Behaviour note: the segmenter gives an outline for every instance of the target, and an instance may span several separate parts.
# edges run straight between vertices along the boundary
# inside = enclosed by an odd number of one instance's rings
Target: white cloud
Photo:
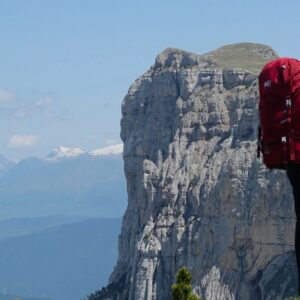
[[[34,107],[37,108],[39,110],[43,111],[49,109],[53,102],[53,99],[51,97],[47,96],[41,98],[36,101],[35,100]]]
[[[5,103],[13,101],[15,98],[15,94],[7,90],[1,89],[0,87],[0,103]]]
[[[14,149],[19,149],[21,148],[34,146],[39,140],[39,137],[35,135],[21,135],[18,134],[11,136],[8,142],[8,147]]]
[[[123,144],[117,144],[115,145],[107,146],[103,148],[97,149],[88,153],[91,155],[94,156],[99,156],[114,155],[121,154],[123,151]]]
[[[14,111],[13,113],[15,117],[21,118],[26,117],[32,115],[49,112],[53,103],[53,99],[52,98],[48,96],[44,96],[35,101],[27,101],[23,99],[17,99],[17,100],[14,104]]]

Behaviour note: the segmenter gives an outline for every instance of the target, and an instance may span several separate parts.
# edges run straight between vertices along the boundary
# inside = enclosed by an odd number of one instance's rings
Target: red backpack
[[[260,123],[258,141],[258,156],[262,152],[264,162],[268,168],[286,169],[290,165],[300,165],[300,61],[289,58],[279,58],[266,64],[259,75],[259,84],[260,100],[259,105]]]

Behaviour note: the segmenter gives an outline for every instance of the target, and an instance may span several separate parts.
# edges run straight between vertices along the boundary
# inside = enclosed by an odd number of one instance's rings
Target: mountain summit
[[[225,299],[229,300],[284,299],[296,293],[296,273],[294,253],[294,228],[295,220],[291,190],[284,173],[277,171],[269,172],[256,157],[258,114],[258,95],[257,75],[264,64],[278,56],[274,50],[264,45],[243,43],[225,46],[203,55],[197,55],[181,50],[169,48],[157,56],[154,66],[132,84],[122,104],[121,137],[124,143],[124,167],[127,180],[128,203],[119,240],[119,255],[118,262],[111,276],[109,285],[93,299],[114,299],[125,300],[154,299],[161,300],[170,299],[171,287],[177,270],[183,266],[191,269],[193,291],[206,300]]]
[[[235,68],[239,68],[250,71],[255,74],[258,74],[266,62],[277,58],[278,56],[276,52],[270,47],[266,45],[251,43],[238,43],[224,46],[217,49],[201,56],[203,60],[211,60],[212,64],[218,67],[234,69]]]
[[[85,151],[80,148],[73,148],[61,147],[63,146],[55,148],[52,152],[50,152],[47,157],[48,158],[53,159],[70,158],[74,158],[84,153],[84,152]]]
[[[250,71],[254,74],[258,74],[265,63],[270,60],[274,59],[278,57],[277,53],[270,47],[266,45],[251,43],[238,43],[224,46],[202,55],[199,55],[175,48],[168,48],[158,55],[154,66],[155,68],[170,67],[179,68],[198,67],[230,69],[238,68]]]

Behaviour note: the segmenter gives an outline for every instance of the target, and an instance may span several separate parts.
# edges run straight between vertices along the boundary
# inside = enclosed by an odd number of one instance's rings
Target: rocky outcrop
[[[124,142],[124,159],[127,182],[128,203],[119,240],[119,256],[117,264],[110,278],[110,285],[103,291],[101,299],[155,299],[160,300],[171,299],[170,288],[177,270],[184,265],[192,271],[194,292],[207,300],[234,299],[250,300],[259,299],[282,299],[296,292],[296,274],[294,252],[294,213],[291,190],[283,171],[268,171],[256,157],[256,139],[258,119],[257,106],[258,102],[257,71],[265,62],[276,57],[276,53],[268,46],[253,44],[238,44],[224,47],[201,56],[176,49],[167,49],[158,56],[153,67],[133,83],[122,104],[121,137]],[[241,63],[242,68],[235,67]]]

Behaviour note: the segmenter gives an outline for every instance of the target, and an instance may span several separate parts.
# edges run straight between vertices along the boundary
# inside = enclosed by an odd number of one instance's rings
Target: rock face
[[[296,293],[296,270],[294,252],[294,227],[295,219],[291,189],[283,171],[268,171],[256,157],[256,139],[258,119],[258,98],[257,73],[264,63],[276,57],[276,53],[267,46],[255,44],[237,44],[227,46],[201,56],[176,49],[167,49],[158,56],[153,67],[133,83],[122,104],[121,137],[124,142],[124,157],[128,196],[128,205],[119,239],[119,259],[111,276],[109,286],[103,290],[99,299],[162,300],[171,299],[171,286],[178,268],[185,266],[191,270],[193,291],[206,300],[235,299],[249,300],[264,299],[281,299]],[[243,68],[237,68],[240,62]]]

